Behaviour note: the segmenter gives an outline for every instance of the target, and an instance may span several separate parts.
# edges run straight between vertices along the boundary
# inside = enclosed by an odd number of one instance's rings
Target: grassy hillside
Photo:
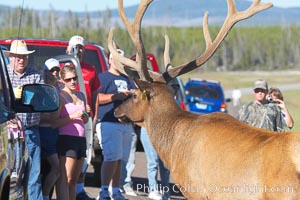
[[[294,84],[300,84],[300,71],[280,71],[278,72],[215,72],[211,73],[203,72],[191,73],[181,76],[184,83],[191,77],[195,77],[199,78],[219,80],[223,86],[224,90],[230,90],[236,88],[251,88],[255,80],[261,78],[265,79],[268,83],[270,87],[276,87],[281,88],[285,85]],[[300,133],[300,88],[295,90],[283,91],[285,102],[295,122],[295,125],[292,131]],[[241,101],[243,103],[253,100],[253,96],[254,95],[251,94],[242,96]]]

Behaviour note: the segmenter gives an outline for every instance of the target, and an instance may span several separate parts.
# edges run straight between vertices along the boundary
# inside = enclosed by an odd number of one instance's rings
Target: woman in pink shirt
[[[88,120],[88,115],[86,112],[86,102],[83,92],[76,91],[77,81],[77,75],[74,67],[70,66],[64,66],[61,70],[61,78],[65,85],[65,86],[60,93],[60,107],[55,113],[53,117],[55,121],[52,126],[55,128],[59,128],[59,133],[57,143],[57,152],[59,156],[60,166],[60,177],[58,180],[57,194],[59,199],[70,200],[75,200],[76,196],[76,184],[80,174],[86,153],[86,142],[84,125]]]

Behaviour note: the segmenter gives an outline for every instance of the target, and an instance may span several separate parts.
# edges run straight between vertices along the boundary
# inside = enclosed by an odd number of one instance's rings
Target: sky
[[[1,0],[0,5],[17,6],[22,6],[23,2],[24,1],[24,8],[43,10],[47,10],[51,8],[51,7],[55,10],[61,10],[66,11],[70,10],[74,12],[83,11],[95,11],[104,10],[108,8],[111,9],[117,8],[117,4],[118,0],[5,0]],[[262,0],[262,2],[273,2],[274,6],[281,7],[300,7],[300,0]],[[129,6],[136,5],[141,1],[139,0],[123,0],[124,6],[125,7]],[[236,1],[242,1],[238,0]]]

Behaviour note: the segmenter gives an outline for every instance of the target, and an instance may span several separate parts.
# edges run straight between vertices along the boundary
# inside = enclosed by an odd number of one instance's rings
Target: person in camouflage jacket
[[[255,100],[244,105],[242,107],[239,111],[237,118],[241,121],[258,128],[262,128],[278,132],[283,132],[286,125],[284,120],[281,114],[280,108],[274,103],[268,102],[266,98],[268,93],[268,85],[265,80],[259,79],[254,82],[254,86],[253,90],[254,92]]]

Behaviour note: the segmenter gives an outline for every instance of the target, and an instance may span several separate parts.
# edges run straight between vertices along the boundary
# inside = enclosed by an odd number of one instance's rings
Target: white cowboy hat
[[[4,52],[6,56],[10,56],[11,52],[13,54],[23,55],[27,55],[32,53],[36,51],[35,50],[29,51],[28,51],[26,43],[24,40],[15,40],[11,43],[10,50],[11,51],[4,51]]]

